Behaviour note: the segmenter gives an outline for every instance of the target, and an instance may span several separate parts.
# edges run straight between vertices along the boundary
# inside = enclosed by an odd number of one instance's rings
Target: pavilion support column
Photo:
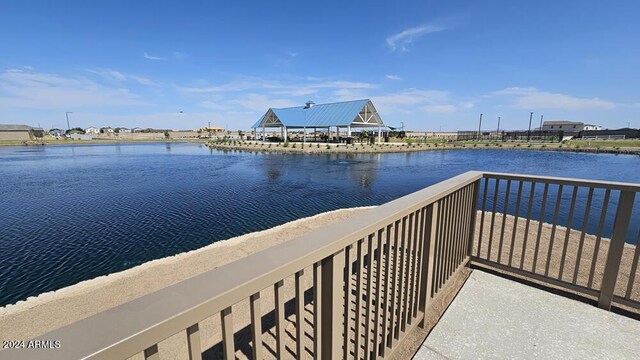
[[[284,142],[285,136],[284,125],[283,127],[282,125],[281,130],[281,135],[283,139]]]
[[[378,126],[378,143],[379,143],[383,142],[381,140],[382,133],[381,128],[381,126]]]
[[[285,141],[285,143],[288,139],[288,130],[286,126],[284,126],[284,136],[283,141]]]
[[[352,135],[351,134],[351,126],[349,126],[351,125],[347,126],[347,137],[349,137],[349,139]]]
[[[262,128],[262,141],[265,141],[266,135],[266,129],[264,125]]]

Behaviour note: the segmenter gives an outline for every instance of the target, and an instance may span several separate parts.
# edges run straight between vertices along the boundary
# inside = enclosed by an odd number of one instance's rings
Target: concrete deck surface
[[[475,269],[457,296],[420,348],[414,359],[633,359],[640,359],[640,321],[602,310],[596,307],[480,271]]]

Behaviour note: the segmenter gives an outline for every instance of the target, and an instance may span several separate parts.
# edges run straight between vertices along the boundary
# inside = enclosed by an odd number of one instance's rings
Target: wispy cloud
[[[98,75],[103,78],[110,81],[117,82],[123,82],[132,81],[139,84],[149,86],[153,85],[157,85],[154,81],[145,76],[125,74],[123,72],[111,69],[88,69],[87,72]]]
[[[386,78],[390,80],[398,81],[403,80],[400,76],[392,74],[389,74],[385,75]]]
[[[440,32],[449,29],[446,27],[441,25],[431,24],[424,24],[422,25],[406,29],[396,34],[387,37],[386,42],[389,47],[392,51],[400,50],[401,51],[407,51],[406,45],[411,43],[423,36],[432,33]]]
[[[85,77],[67,77],[56,74],[41,73],[29,71],[17,71],[7,70],[0,74],[0,107],[17,108],[46,109],[68,107],[131,105],[140,105],[144,103],[140,97],[132,93],[127,88],[120,86],[107,86]],[[119,75],[114,73],[113,76],[118,77]]]
[[[534,87],[512,87],[493,92],[493,95],[512,97],[512,106],[523,109],[557,109],[570,110],[593,109],[611,109],[616,107],[615,103],[595,97],[591,98],[580,98],[565,94],[542,91]]]
[[[163,57],[151,55],[146,52],[144,52],[143,57],[149,60],[162,61],[167,60],[167,58],[165,57]]]

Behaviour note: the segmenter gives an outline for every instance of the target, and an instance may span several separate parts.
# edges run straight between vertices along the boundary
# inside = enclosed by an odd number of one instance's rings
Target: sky
[[[502,129],[526,129],[533,111],[534,126],[541,120],[570,120],[597,124],[607,128],[640,127],[640,1],[550,1],[478,0],[458,1],[245,1],[39,1],[0,1],[0,123],[66,128],[66,111],[72,127],[147,127],[177,129],[196,129],[210,124],[234,130],[250,128],[270,107],[300,106],[308,100],[321,103],[371,98],[386,125],[415,130],[444,131],[477,129],[479,116],[483,114],[483,129],[494,129],[500,116]]]

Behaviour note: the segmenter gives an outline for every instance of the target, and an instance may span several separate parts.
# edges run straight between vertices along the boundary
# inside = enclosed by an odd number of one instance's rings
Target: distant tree
[[[119,128],[115,128],[114,131],[114,133],[119,133],[121,129],[122,128],[117,127]]]
[[[166,130],[165,129],[164,134],[165,139],[169,139],[170,137],[169,131]]]
[[[84,132],[84,129],[83,129],[79,127],[75,127],[75,128],[70,129],[66,131],[65,130],[65,134],[71,133],[69,132],[76,130],[74,131]]]

